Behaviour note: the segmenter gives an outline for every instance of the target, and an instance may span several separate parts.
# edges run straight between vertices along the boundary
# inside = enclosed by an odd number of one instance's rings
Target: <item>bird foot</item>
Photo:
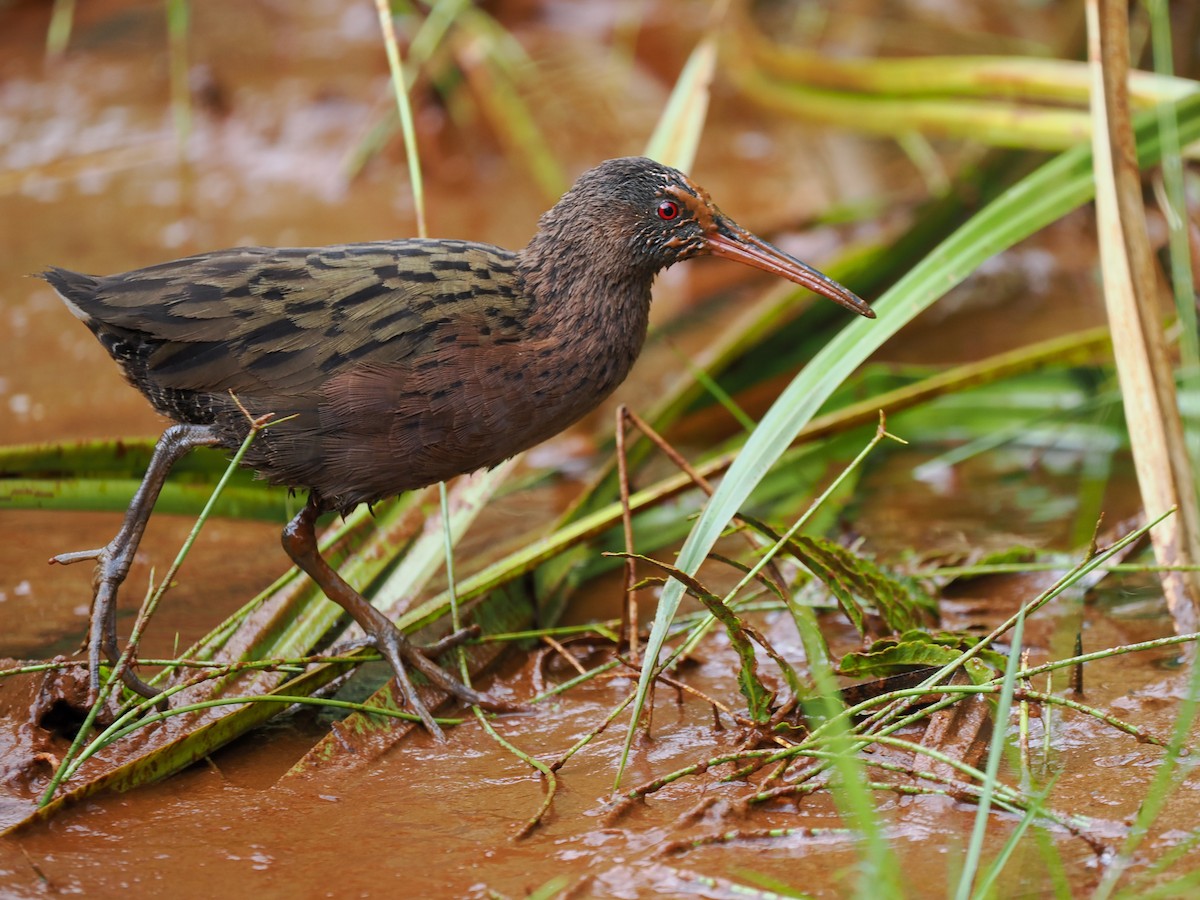
[[[458,645],[478,633],[478,627],[461,629],[428,648],[419,647],[411,642],[389,621],[386,628],[375,629],[369,636],[370,641],[391,665],[408,705],[435,739],[443,741],[445,736],[419,697],[407,674],[406,663],[422,673],[431,684],[466,704],[480,707],[493,712],[512,712],[526,710],[523,705],[499,701],[478,692],[454,678],[429,657],[433,650],[443,651]]]
[[[127,666],[122,673],[121,680],[126,687],[143,698],[148,699],[157,699],[154,705],[159,712],[166,712],[170,707],[169,698],[163,695],[163,691],[145,682]],[[100,690],[100,685],[93,685],[89,684],[88,703],[93,706],[99,698]]]
[[[422,653],[429,659],[434,659],[455,648],[479,636],[482,632],[480,627],[476,624],[472,624],[447,635],[432,644],[422,645],[412,644],[413,648]],[[375,647],[376,643],[373,637],[365,636],[360,638],[344,640],[331,647],[328,652],[330,656],[340,656],[364,647]]]
[[[119,537],[102,548],[63,553],[50,558],[49,564],[67,565],[90,560],[96,561],[93,579],[94,593],[90,628],[87,643],[89,666],[88,704],[95,704],[99,698],[101,686],[100,665],[102,656],[115,667],[119,660],[116,641],[116,599],[118,588],[126,577],[133,555]],[[134,673],[131,660],[122,673],[122,681],[130,690],[147,699],[159,696],[162,692],[145,682]],[[165,699],[157,705],[160,710],[165,709],[167,705]]]
[[[459,631],[430,648],[419,648],[407,639],[387,616],[368,602],[335,571],[320,555],[315,533],[315,520],[325,509],[318,494],[311,492],[307,503],[283,531],[282,542],[285,551],[314,581],[329,599],[341,606],[358,624],[394,671],[398,685],[409,707],[435,739],[442,741],[445,737],[432,715],[422,702],[408,675],[407,667],[411,666],[422,673],[433,686],[466,703],[494,711],[512,711],[517,708],[512,704],[493,700],[458,681],[438,666],[428,655],[459,645],[475,633],[471,628]]]
[[[133,496],[117,535],[103,548],[59,554],[50,560],[51,564],[67,565],[87,560],[94,560],[92,613],[87,644],[90,686],[89,694],[93,701],[99,696],[101,654],[114,666],[118,663],[116,624],[116,601],[118,589],[128,574],[152,510],[171,467],[196,446],[214,446],[222,442],[210,426],[177,424],[168,428],[158,440],[141,484]],[[145,698],[157,698],[162,692],[142,681],[127,665],[121,676],[125,685]],[[162,700],[158,708],[166,708]]]

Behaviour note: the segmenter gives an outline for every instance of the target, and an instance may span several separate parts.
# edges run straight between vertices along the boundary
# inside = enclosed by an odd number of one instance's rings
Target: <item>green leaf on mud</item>
[[[737,615],[721,598],[707,589],[698,579],[686,574],[667,563],[637,554],[614,554],[622,556],[630,555],[635,559],[655,567],[682,582],[690,595],[703,603],[708,612],[724,625],[731,644],[740,659],[738,678],[739,690],[747,701],[750,718],[756,723],[765,724],[770,720],[774,693],[764,686],[758,676],[756,655],[748,630]]]
[[[878,678],[890,676],[915,668],[935,666],[941,667],[952,663],[978,641],[974,636],[948,632],[928,633],[915,628],[899,636],[875,641],[868,650],[845,654],[838,666],[839,674],[857,678]],[[974,684],[981,684],[993,680],[996,672],[1004,668],[1004,655],[985,649],[976,657],[967,660],[963,667]]]
[[[826,585],[856,629],[862,634],[866,634],[866,610],[860,600],[866,600],[879,614],[890,632],[905,632],[928,623],[936,610],[936,603],[914,582],[900,580],[886,573],[867,559],[857,556],[837,543],[823,538],[808,536],[796,536],[785,544],[786,549]]]

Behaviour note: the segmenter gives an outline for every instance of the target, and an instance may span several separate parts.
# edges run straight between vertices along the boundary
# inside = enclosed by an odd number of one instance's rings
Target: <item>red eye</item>
[[[667,200],[660,203],[658,207],[657,212],[660,218],[666,221],[670,221],[676,219],[679,214],[679,207],[675,202]]]

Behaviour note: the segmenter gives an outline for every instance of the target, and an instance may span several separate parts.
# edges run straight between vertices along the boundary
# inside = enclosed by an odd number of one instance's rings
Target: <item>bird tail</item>
[[[50,267],[39,275],[54,288],[75,316],[86,323],[92,321],[94,317],[88,310],[99,288],[99,281],[97,277],[57,267]]]

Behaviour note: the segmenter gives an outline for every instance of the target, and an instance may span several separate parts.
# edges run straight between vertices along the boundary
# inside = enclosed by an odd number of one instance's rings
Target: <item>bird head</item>
[[[706,254],[730,259],[783,277],[871,319],[875,315],[867,304],[850,291],[827,276],[739,226],[719,210],[706,191],[680,171],[644,157],[610,159],[581,174],[573,186],[543,218],[541,228],[563,242],[593,244],[597,257],[607,251],[622,258],[632,270],[654,273],[680,261]]]

